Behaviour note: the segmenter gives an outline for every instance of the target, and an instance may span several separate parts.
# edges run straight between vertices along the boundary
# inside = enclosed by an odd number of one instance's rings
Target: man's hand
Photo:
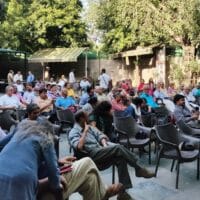
[[[84,133],[87,133],[90,127],[85,121],[85,124]]]
[[[192,114],[192,118],[193,120],[197,120],[199,116],[197,113],[193,113],[195,114]]]
[[[62,165],[66,164],[70,164],[77,159],[75,158],[77,157],[70,156],[69,156],[59,159],[58,163],[59,161],[59,164],[64,164]]]
[[[107,141],[104,137],[101,141],[101,142],[104,147],[108,146]]]
[[[65,192],[67,189],[67,184],[66,179],[62,176],[60,176],[60,183],[61,181],[60,185],[61,187]]]

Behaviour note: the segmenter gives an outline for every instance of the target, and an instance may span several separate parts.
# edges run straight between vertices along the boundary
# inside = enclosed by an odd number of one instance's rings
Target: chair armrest
[[[180,151],[180,150],[177,144],[171,143],[167,141],[162,141],[164,140],[158,139],[162,142],[161,143],[171,147],[175,149],[176,150],[179,157],[182,158]]]
[[[65,123],[71,125],[72,125],[74,124],[70,121],[64,120],[60,120],[61,123]]]
[[[117,129],[115,125],[114,128],[117,134],[118,133],[119,134],[118,138],[120,139],[120,136],[124,136],[127,140],[128,143],[131,143],[129,141],[129,137],[127,133],[123,131],[118,129],[118,127]]]

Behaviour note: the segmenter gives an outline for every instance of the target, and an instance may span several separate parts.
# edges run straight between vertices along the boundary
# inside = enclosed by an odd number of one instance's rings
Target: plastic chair
[[[74,114],[73,114],[71,110],[67,109],[65,110],[61,110],[57,109],[56,112],[58,120],[58,121],[61,125],[62,130],[63,129],[66,128],[66,129],[68,133],[73,126],[75,122]]]
[[[156,117],[156,124],[159,125],[168,124],[170,120],[170,116],[169,112],[165,106],[162,106],[154,108],[154,112]]]
[[[0,125],[2,129],[9,131],[12,125],[16,125],[17,123],[17,122],[11,115],[10,111],[5,111],[1,113],[0,114]]]
[[[167,125],[162,125],[156,126],[156,135],[161,145],[161,147],[159,151],[158,156],[155,172],[155,175],[157,175],[159,164],[161,158],[171,159],[173,160],[171,168],[171,172],[173,170],[174,162],[177,161],[177,166],[176,185],[176,189],[178,189],[179,177],[180,164],[186,162],[191,162],[195,160],[197,160],[197,178],[199,181],[199,150],[185,151],[179,149],[180,142],[179,141],[179,134],[177,130],[174,126],[173,124],[165,124]]]
[[[69,141],[68,136],[69,133],[73,126],[75,122],[74,114],[73,114],[71,110],[67,109],[65,110],[61,110],[57,109],[56,112],[58,120],[58,122],[61,126],[61,130],[67,133],[67,137],[70,148],[69,151],[71,154],[72,148]]]
[[[151,143],[150,138],[140,139],[136,139],[135,137],[138,132],[139,132],[139,128],[132,116],[128,117],[115,117],[114,115],[114,125],[115,131],[118,135],[118,142],[122,145],[129,149],[131,149],[138,148],[139,150],[144,148],[144,147],[148,145],[149,149],[148,154],[149,152],[149,164],[151,164]],[[141,154],[140,155],[141,157]]]

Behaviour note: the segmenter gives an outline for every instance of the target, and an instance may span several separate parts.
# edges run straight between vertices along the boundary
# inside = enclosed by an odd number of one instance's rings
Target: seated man
[[[90,98],[95,97],[96,97],[96,93],[95,95],[94,90],[92,87],[88,87],[86,92],[84,93],[83,94],[80,98],[80,100],[79,105],[82,106],[86,104]]]
[[[72,157],[66,157],[57,161],[61,165],[68,165],[69,167],[67,171],[61,173],[64,175],[60,177],[63,188],[63,195],[64,199],[68,198],[72,193],[76,192],[80,192],[83,196],[85,200],[106,200],[110,197],[115,195],[123,191],[123,185],[119,183],[118,184],[114,184],[108,187],[105,186],[101,178],[97,168],[93,162],[90,158],[86,158],[76,161],[72,163],[76,158]],[[45,178],[47,174],[46,167],[43,165],[45,167],[39,168],[39,182],[38,199],[43,200],[54,200],[59,199],[54,196],[54,192],[50,186],[47,178]],[[28,107],[28,120],[37,120],[39,112],[39,107],[35,104],[29,104]],[[0,139],[0,152],[4,148],[14,135],[16,131],[16,129],[6,136],[5,135],[1,141]]]
[[[24,93],[23,98],[26,102],[28,104],[33,103],[34,102],[36,97],[34,91],[33,90],[32,83],[27,83],[26,85],[26,89]]]
[[[62,184],[63,182],[63,199],[65,199],[69,197],[72,193],[78,192],[82,195],[84,200],[106,200],[111,197],[120,193],[123,191],[123,185],[119,183],[106,187],[101,178],[98,170],[96,166],[93,161],[89,158],[84,158],[77,161],[73,162],[76,158],[72,157],[67,157],[63,158],[58,160],[60,161],[58,161],[60,165],[71,165],[71,167],[68,172],[62,174],[61,179]],[[46,177],[45,179],[41,179],[39,182],[39,189],[38,200],[56,200],[55,195],[54,197],[53,191],[51,191],[48,185],[48,180]]]
[[[135,173],[137,177],[142,177],[149,178],[154,177],[155,174],[150,172],[143,168],[138,164],[134,154],[127,149],[123,146],[118,144],[109,143],[106,136],[104,134],[94,127],[87,125],[88,118],[87,114],[80,110],[75,116],[76,123],[72,129],[69,134],[69,139],[71,144],[75,150],[80,151],[86,151],[87,153],[93,160],[97,165],[97,167],[99,163],[101,166],[106,163],[107,166],[115,164],[118,169],[119,181],[124,185],[125,189],[131,188],[132,186],[128,170],[127,165],[128,164],[135,168]],[[120,197],[117,199],[121,199]]]
[[[22,105],[16,96],[13,95],[14,89],[12,86],[7,86],[5,90],[6,94],[1,97],[0,98],[0,110],[14,110],[20,107],[21,105],[22,107]]]
[[[177,122],[181,120],[185,123],[194,128],[200,128],[198,125],[199,111],[195,111],[191,112],[189,110],[185,105],[185,97],[182,95],[178,94],[174,96],[174,100],[175,106],[174,115],[175,119]]]
[[[47,116],[51,115],[51,113],[53,110],[53,104],[54,100],[53,99],[49,99],[47,96],[47,89],[43,88],[39,90],[39,96],[35,99],[35,103],[40,107],[40,113],[45,116]]]
[[[73,106],[77,105],[75,103],[75,101],[72,97],[68,96],[67,88],[63,88],[62,91],[61,97],[59,97],[57,98],[55,103],[56,107],[64,110],[72,106]]]

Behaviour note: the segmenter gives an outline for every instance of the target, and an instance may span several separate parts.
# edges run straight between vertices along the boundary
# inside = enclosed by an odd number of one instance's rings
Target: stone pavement
[[[140,178],[135,177],[135,173],[134,168],[129,167],[129,170],[133,184],[133,188],[128,191],[136,200],[180,200],[178,199],[185,200],[200,200],[200,182],[196,178],[196,161],[191,163],[185,163],[180,166],[179,184],[179,188],[177,191],[175,188],[176,171],[170,172],[171,161],[165,159],[161,159],[160,166],[158,170],[157,178],[148,179]],[[66,135],[62,134],[60,142],[60,156],[69,155],[69,147]],[[148,155],[143,155],[139,162],[146,167],[150,170],[155,171],[155,156],[152,152],[152,163],[150,166],[148,163]],[[100,172],[104,181],[108,185],[112,183],[112,177],[111,168]],[[77,193],[70,196],[69,200],[82,200],[82,197]],[[110,199],[112,200],[116,200],[116,196]],[[116,180],[117,178],[117,172],[116,170]]]

